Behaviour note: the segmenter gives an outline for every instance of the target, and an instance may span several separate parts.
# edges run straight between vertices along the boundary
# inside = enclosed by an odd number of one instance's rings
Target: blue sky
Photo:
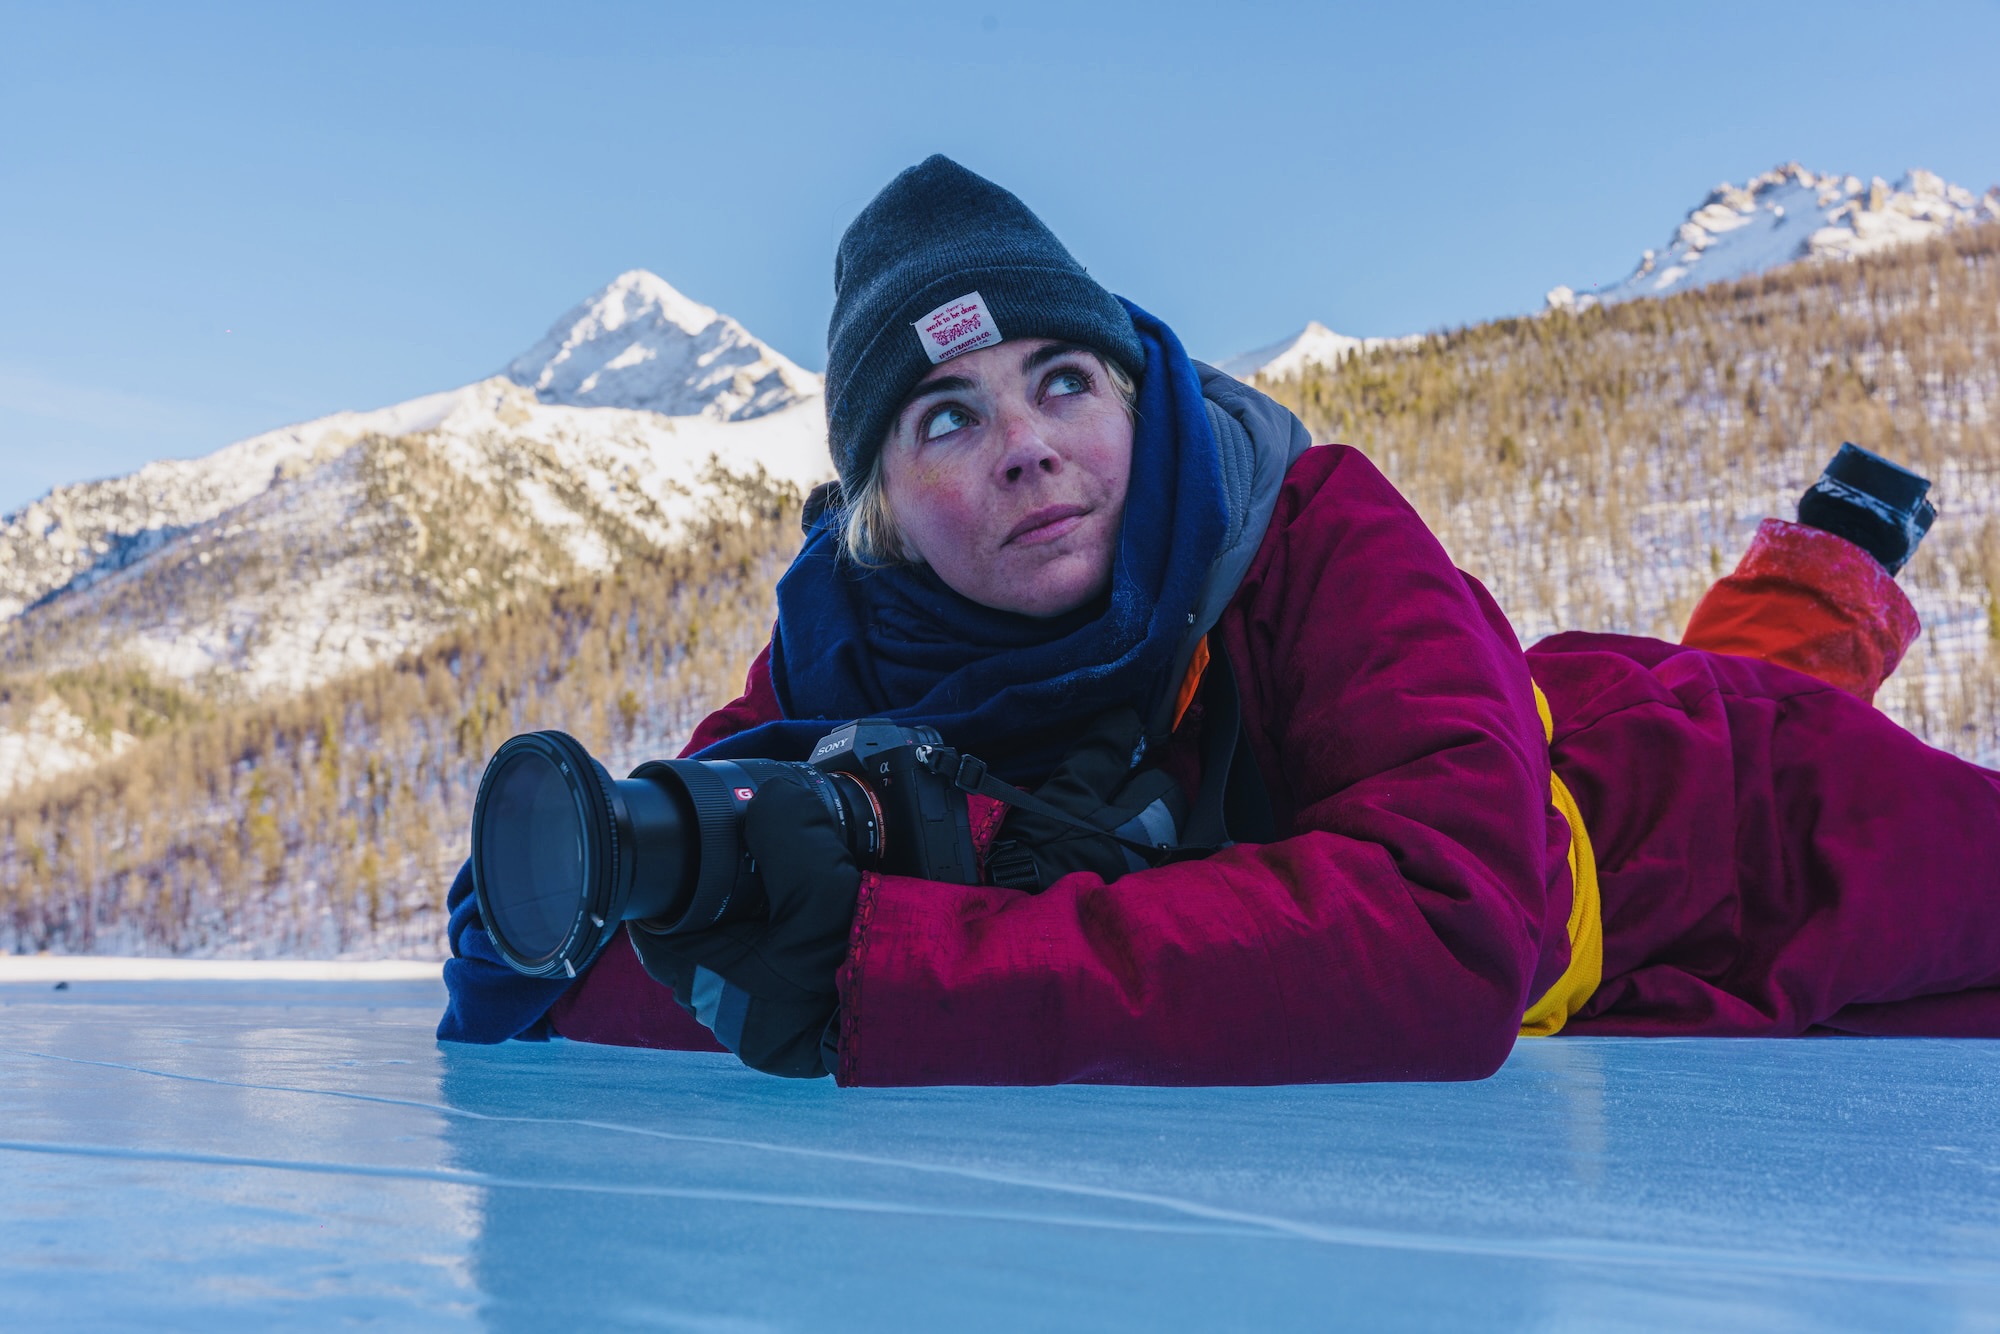
[[[833,247],[844,224],[895,170],[942,150],[1020,193],[1101,279],[1173,323],[1196,355],[1226,357],[1318,318],[1347,333],[1390,335],[1532,310],[1548,287],[1620,278],[1713,185],[1788,161],[1867,176],[1925,166],[1977,191],[2000,179],[1990,80],[2000,49],[2000,3],[1624,6],[970,3],[212,6],[0,3],[0,512],[63,482],[127,471],[152,457],[200,454],[262,429],[348,407],[374,407],[491,374],[587,293],[627,267],[649,267],[814,369],[822,365]]]

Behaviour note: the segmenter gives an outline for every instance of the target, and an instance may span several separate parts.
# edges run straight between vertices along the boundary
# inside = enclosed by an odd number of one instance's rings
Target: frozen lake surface
[[[1117,1089],[848,1091],[763,1078],[722,1057],[556,1044],[442,1049],[430,1037],[443,990],[435,982],[80,981],[60,992],[44,981],[0,987],[0,1328],[646,1328],[651,1329],[1394,1328],[2000,1329],[2000,1043],[1831,1040],[1780,1042],[1553,1040],[1522,1043],[1499,1076],[1479,1084],[1202,1090]]]

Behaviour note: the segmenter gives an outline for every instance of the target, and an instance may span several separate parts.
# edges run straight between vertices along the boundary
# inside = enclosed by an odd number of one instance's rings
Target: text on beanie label
[[[978,292],[974,291],[941,305],[912,324],[932,364],[940,363],[958,355],[1003,341],[1002,335]]]

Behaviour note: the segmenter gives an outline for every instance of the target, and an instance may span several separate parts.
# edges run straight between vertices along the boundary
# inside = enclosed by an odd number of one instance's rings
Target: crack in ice
[[[197,1151],[44,1141],[0,1140],[0,1151],[130,1161],[170,1163],[416,1181],[483,1189],[507,1189],[642,1197],[924,1217],[967,1221],[1015,1223],[1100,1230],[1187,1235],[1260,1235],[1248,1229],[1220,1228],[1008,1210],[959,1209],[897,1202],[713,1188],[529,1179],[454,1170],[317,1160],[278,1159]]]

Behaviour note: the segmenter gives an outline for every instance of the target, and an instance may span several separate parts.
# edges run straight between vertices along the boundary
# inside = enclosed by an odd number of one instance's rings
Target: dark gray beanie
[[[826,379],[829,445],[844,488],[851,494],[863,482],[902,400],[938,361],[1004,340],[1048,338],[1080,343],[1117,362],[1136,379],[1144,371],[1144,353],[1130,317],[1115,297],[1094,281],[1039,219],[1014,195],[940,154],[898,175],[848,226],[837,251]]]

